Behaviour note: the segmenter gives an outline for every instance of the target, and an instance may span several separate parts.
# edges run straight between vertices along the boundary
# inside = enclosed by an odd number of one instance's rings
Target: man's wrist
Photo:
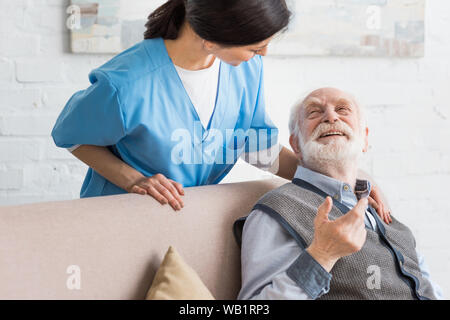
[[[330,283],[333,276],[323,268],[307,251],[303,251],[295,261],[289,267],[286,272],[289,278],[293,280],[300,288],[304,290],[311,299],[316,299],[324,294],[328,293],[330,289]]]
[[[330,272],[337,261],[338,259],[330,257],[327,253],[325,253],[311,245],[306,250],[309,254],[315,260],[328,272]]]

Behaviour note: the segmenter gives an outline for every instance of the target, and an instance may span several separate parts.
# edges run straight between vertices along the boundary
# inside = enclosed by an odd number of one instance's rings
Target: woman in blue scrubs
[[[80,192],[81,197],[101,196],[131,192],[150,195],[163,204],[169,203],[176,211],[183,207],[183,187],[218,184],[232,168],[241,154],[260,154],[265,151],[275,152],[279,169],[276,174],[291,180],[297,167],[296,157],[291,151],[277,144],[278,131],[267,115],[265,109],[262,59],[273,36],[288,27],[290,13],[284,0],[169,0],[150,15],[143,41],[116,56],[89,74],[91,86],[74,94],[63,109],[52,131],[53,140],[58,147],[67,148],[78,158],[90,166]],[[212,70],[215,65],[219,71],[200,81],[190,80],[206,70]],[[205,114],[210,114],[209,121],[201,121]],[[196,72],[193,78],[189,76],[189,72]],[[204,86],[216,90],[203,90]]]

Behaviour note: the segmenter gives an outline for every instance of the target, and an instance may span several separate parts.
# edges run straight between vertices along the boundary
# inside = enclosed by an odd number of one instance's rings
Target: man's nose
[[[324,112],[323,121],[323,122],[332,123],[332,124],[339,120],[337,113],[333,110],[332,109],[328,109]]]

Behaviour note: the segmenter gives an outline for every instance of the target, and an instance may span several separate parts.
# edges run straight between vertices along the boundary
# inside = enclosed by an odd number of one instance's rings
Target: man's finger
[[[332,208],[332,201],[331,197],[327,196],[323,203],[318,207],[317,215],[317,219],[320,221],[329,221],[328,216],[328,215]]]
[[[366,198],[361,198],[351,211],[350,211],[342,217],[338,218],[342,221],[346,221],[344,222],[358,220],[363,221],[364,219],[365,212],[367,208],[368,204],[368,199]]]

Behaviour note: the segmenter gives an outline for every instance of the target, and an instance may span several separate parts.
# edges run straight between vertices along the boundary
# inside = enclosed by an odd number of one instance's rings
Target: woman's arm
[[[131,189],[136,182],[137,181],[145,177],[141,173],[124,162],[113,154],[107,147],[90,145],[81,145],[71,153],[76,157],[94,170],[110,182],[131,193]]]
[[[278,170],[276,173],[277,176],[290,180],[294,178],[295,173],[299,164],[299,161],[295,154],[290,150],[285,147],[282,147],[278,158],[276,161],[276,165],[278,165]]]
[[[110,182],[131,193],[148,194],[163,204],[170,203],[175,210],[180,210],[184,205],[179,195],[184,195],[182,185],[172,180],[168,179],[161,174],[157,174],[151,177],[146,177],[138,171],[124,162],[113,154],[107,147],[90,145],[81,145],[72,152],[72,154]]]

